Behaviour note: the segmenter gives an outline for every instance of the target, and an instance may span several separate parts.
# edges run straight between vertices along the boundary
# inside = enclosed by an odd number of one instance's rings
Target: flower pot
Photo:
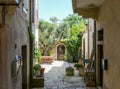
[[[46,68],[41,68],[40,71],[40,75],[42,75],[43,77],[45,69]]]
[[[76,70],[79,70],[79,68],[76,68]]]

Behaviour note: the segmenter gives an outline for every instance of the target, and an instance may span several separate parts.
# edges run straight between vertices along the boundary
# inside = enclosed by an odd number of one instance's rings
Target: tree
[[[42,53],[42,55],[48,55],[50,51],[50,49],[55,45],[53,44],[57,44],[59,41],[67,36],[66,33],[67,28],[68,30],[67,24],[63,23],[58,24],[60,25],[55,24],[57,23],[57,18],[53,17],[55,18],[51,18],[51,22],[49,22],[42,20],[39,21],[39,40],[40,44],[39,45],[41,49]]]
[[[68,54],[68,59],[71,59],[69,57],[72,56],[71,58],[73,58],[74,61],[75,56],[78,56],[79,50],[80,46],[81,48],[82,40],[82,33],[85,28],[86,23],[87,25],[87,20],[83,19],[82,17],[77,15],[78,14],[73,14],[71,15],[70,15],[66,18],[64,20],[67,24],[68,22],[70,29],[69,27],[68,34],[69,34],[67,39],[64,40],[64,42],[66,45]]]
[[[58,20],[58,18],[56,17],[52,17],[49,19],[53,24],[57,24]]]
[[[64,19],[63,20],[63,21],[68,23],[70,27],[70,28],[74,25],[79,25],[81,23],[87,24],[88,23],[87,20],[82,18],[82,16],[80,16],[77,14],[70,14],[69,16]]]
[[[63,20],[62,22],[58,23],[57,24],[58,20],[56,17],[51,17],[50,20],[52,22],[49,22],[42,20],[39,21],[39,37],[40,47],[42,51],[43,55],[48,55],[50,51],[50,50],[54,45],[55,44],[56,44],[61,41],[63,41],[65,44],[67,48],[68,55],[71,55],[73,58],[75,54],[78,53],[79,49],[80,46],[81,48],[82,36],[82,31],[84,30],[86,23],[87,25],[87,20],[83,19],[82,16],[80,16],[76,14],[71,14],[73,15],[70,15],[64,19]]]

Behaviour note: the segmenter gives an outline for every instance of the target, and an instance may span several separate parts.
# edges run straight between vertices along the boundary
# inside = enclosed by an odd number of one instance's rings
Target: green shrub
[[[83,65],[78,63],[77,63],[73,65],[75,66],[73,67],[79,68],[83,68]]]
[[[52,52],[48,52],[48,56],[51,56],[52,54]]]
[[[40,70],[41,67],[40,64],[35,64],[33,68],[33,69],[37,71]]]

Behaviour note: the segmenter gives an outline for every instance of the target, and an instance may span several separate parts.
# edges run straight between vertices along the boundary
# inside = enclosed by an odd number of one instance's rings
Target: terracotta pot
[[[76,68],[76,70],[79,70],[79,68]]]
[[[40,71],[40,73],[43,77],[45,69],[46,68],[41,68]]]

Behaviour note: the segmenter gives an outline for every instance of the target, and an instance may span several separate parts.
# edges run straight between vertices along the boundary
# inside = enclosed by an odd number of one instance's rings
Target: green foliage
[[[41,67],[40,64],[35,64],[33,67],[34,70],[39,71]]]
[[[53,54],[50,52],[48,52],[48,56],[51,56]]]
[[[39,63],[41,60],[41,53],[40,48],[38,48],[34,50],[35,60],[37,60]]]
[[[65,30],[68,30],[67,24],[63,23],[59,23],[59,26],[57,23],[58,19],[56,17],[52,17],[50,18],[51,22],[49,22],[42,20],[39,21],[39,40],[40,44],[39,45],[41,49],[43,55],[49,55],[49,51],[50,51],[54,44],[55,42],[57,45],[57,41],[58,42],[62,39],[68,36],[67,35],[66,33],[68,32]]]
[[[79,52],[79,48],[81,47],[82,41],[82,32],[84,31],[86,23],[88,22],[80,16],[76,15],[78,14],[72,14],[74,15],[70,15],[65,19],[63,20],[66,22],[71,26],[68,27],[70,27],[68,31],[68,35],[67,39],[62,40],[65,44],[67,48],[68,55],[68,59],[70,54],[73,58],[74,54],[75,54]]]
[[[63,20],[62,22],[58,23],[57,24],[58,20],[56,17],[51,17],[50,20],[52,22],[49,22],[42,20],[39,21],[39,38],[40,46],[39,44],[42,54],[45,55],[49,55],[49,53],[52,47],[54,47],[55,42],[56,44],[61,41],[63,41],[63,44],[64,42],[67,48],[67,55],[69,55],[65,58],[69,59],[68,58],[72,59],[74,54],[79,52],[79,48],[81,47],[82,39],[82,32],[84,31],[85,27],[86,24],[88,23],[87,20],[83,19],[82,16],[77,15],[79,14],[73,14],[71,15],[70,15],[64,19]]]
[[[35,37],[31,30],[29,26],[28,25],[28,30],[31,40],[34,40],[35,38]]]
[[[49,20],[54,24],[56,24],[58,22],[58,18],[56,17],[51,17]]]
[[[80,50],[78,50],[80,46],[81,48],[82,40],[82,32],[84,28],[84,26],[77,25],[73,25],[71,29],[69,31],[69,35],[68,40],[65,40],[64,43],[65,43],[69,54],[73,56],[75,52],[76,53]]]
[[[83,68],[83,65],[78,63],[77,63],[73,65],[75,66],[73,67],[79,68]]]
[[[82,16],[80,16],[77,14],[71,14],[63,20],[65,21],[63,22],[67,22],[69,24],[70,28],[74,25],[77,25],[81,23],[86,24],[89,22],[87,20],[82,18]]]

